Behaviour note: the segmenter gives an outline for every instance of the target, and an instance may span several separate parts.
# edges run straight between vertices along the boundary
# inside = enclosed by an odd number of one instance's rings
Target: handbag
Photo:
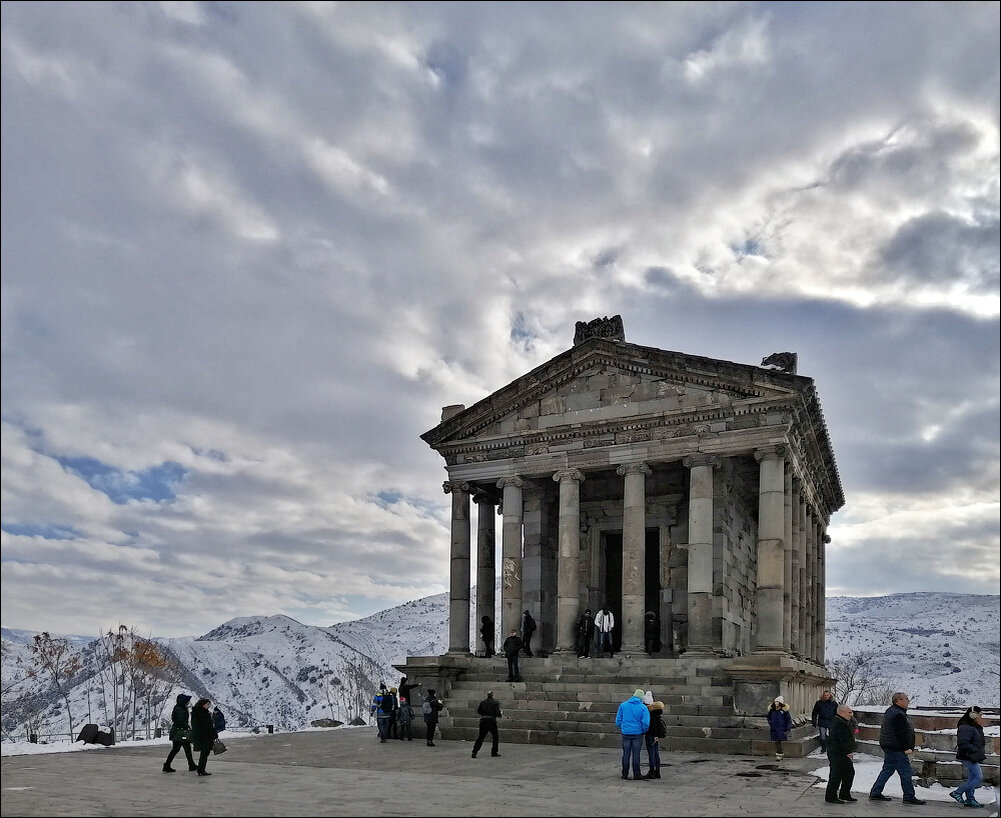
[[[217,738],[213,742],[212,750],[214,754],[221,754],[226,752],[227,748],[221,740]]]

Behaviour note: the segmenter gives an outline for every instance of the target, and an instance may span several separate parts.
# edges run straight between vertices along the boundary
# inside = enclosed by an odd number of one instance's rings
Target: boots
[[[783,760],[785,754],[777,752],[776,754],[775,752],[775,759],[779,761]]]
[[[165,773],[170,773],[175,772],[175,769],[171,767],[167,764],[163,764],[162,771]]]

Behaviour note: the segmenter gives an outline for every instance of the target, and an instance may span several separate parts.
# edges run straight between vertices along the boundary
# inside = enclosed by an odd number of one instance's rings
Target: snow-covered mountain
[[[182,669],[179,682],[155,704],[147,722],[144,712],[138,723],[143,729],[166,719],[178,691],[211,698],[226,712],[230,727],[252,728],[270,724],[281,730],[299,729],[325,717],[344,722],[368,715],[368,702],[382,680],[391,686],[400,678],[393,666],[409,656],[439,655],[447,649],[448,594],[441,594],[406,603],[355,621],[323,627],[305,625],[285,616],[235,618],[202,636],[155,640],[177,659]],[[944,704],[950,695],[989,706],[999,705],[999,629],[1001,625],[1001,597],[934,593],[912,593],[873,598],[835,597],[827,600],[827,661],[850,654],[876,651],[878,673],[896,686],[909,692],[915,705]],[[40,679],[24,676],[34,632],[3,629],[3,734],[23,736],[28,713],[39,713],[34,730],[42,736],[68,733],[63,700]],[[69,693],[75,728],[87,721],[105,724],[103,700],[110,695],[95,674],[94,648],[84,636],[65,637],[85,660],[84,668],[73,677]],[[471,644],[475,644],[475,623],[471,623]]]

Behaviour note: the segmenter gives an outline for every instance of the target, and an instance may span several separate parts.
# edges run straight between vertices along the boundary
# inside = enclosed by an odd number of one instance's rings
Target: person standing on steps
[[[484,700],[480,702],[477,712],[480,717],[479,728],[479,733],[473,747],[471,757],[475,759],[488,733],[492,738],[491,757],[499,757],[499,738],[497,720],[503,715],[498,702],[493,697],[493,691],[488,691]]]
[[[789,707],[785,704],[783,696],[777,696],[770,706],[767,716],[770,732],[770,738],[774,743],[776,760],[782,760],[784,756],[782,744],[787,739],[792,727],[792,720]]]
[[[480,634],[485,650],[485,658],[490,658],[495,654],[494,645],[495,638],[494,623],[491,617],[487,615],[483,615],[481,619]]]
[[[595,617],[595,632],[598,639],[598,651],[599,657],[607,651],[610,658],[613,656],[613,650],[612,633],[615,623],[614,615],[606,608],[602,608]]]
[[[191,713],[191,741],[193,748],[199,752],[199,757],[197,765],[197,776],[208,776],[213,775],[206,771],[207,760],[213,748],[214,742],[218,735],[213,725],[212,714],[209,708],[211,701],[205,698],[201,698],[196,703]]]
[[[588,607],[580,617],[576,626],[577,648],[578,658],[590,658],[591,648],[591,644],[593,639],[595,626],[590,609]]]
[[[194,771],[198,768],[193,760],[189,732],[189,715],[188,704],[192,697],[183,693],[176,696],[176,703],[171,714],[171,726],[168,736],[172,743],[172,747],[162,768],[163,773],[170,773],[175,771],[171,766],[172,761],[179,751],[183,750],[185,754],[189,771]]]
[[[846,705],[837,706],[835,717],[831,720],[826,740],[826,751],[831,769],[824,799],[828,803],[842,803],[858,801],[850,794],[855,775],[853,754],[857,749],[857,740],[855,735],[856,725],[851,708]]]
[[[885,711],[880,728],[879,743],[884,755],[883,765],[870,791],[869,799],[879,801],[888,801],[893,799],[883,794],[883,788],[891,776],[895,773],[900,777],[904,803],[923,805],[927,801],[917,798],[913,782],[913,774],[910,759],[915,747],[915,731],[907,713],[909,698],[905,692],[894,692],[891,698],[891,706]]]
[[[519,653],[522,647],[522,642],[517,634],[517,630],[512,628],[509,635],[503,644],[503,648],[508,666],[507,682],[520,682],[521,680],[518,662]]]
[[[426,742],[427,746],[432,747],[436,746],[433,741],[438,722],[439,714],[443,708],[443,700],[436,697],[436,691],[433,689],[429,689],[422,707],[422,713],[426,728]]]
[[[821,751],[826,754],[829,729],[836,715],[838,708],[838,704],[835,700],[830,690],[825,690],[815,704],[812,711],[811,718],[812,725],[818,728]]]
[[[975,706],[968,709],[960,719],[957,725],[957,747],[956,758],[962,763],[966,776],[966,781],[954,791],[949,793],[954,800],[966,807],[979,808],[984,806],[975,799],[976,790],[983,784],[983,776],[981,764],[986,758],[986,743],[982,722],[982,711],[980,707]]]
[[[523,614],[522,627],[522,649],[527,657],[532,657],[531,642],[532,637],[536,629],[536,623],[530,612],[526,609]]]
[[[650,712],[641,700],[644,695],[643,689],[636,689],[632,696],[620,705],[614,722],[621,733],[622,753],[622,780],[628,780],[630,761],[633,772],[633,780],[638,781],[646,780],[641,772],[641,749],[644,743],[644,737],[650,725]]]

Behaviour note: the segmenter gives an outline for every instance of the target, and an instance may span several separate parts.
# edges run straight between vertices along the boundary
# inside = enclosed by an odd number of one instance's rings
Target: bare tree
[[[82,667],[80,657],[71,651],[68,638],[54,637],[47,632],[33,636],[33,643],[28,646],[40,674],[47,676],[65,703],[70,741],[73,741],[73,717],[69,694],[72,680]]]
[[[827,670],[836,681],[833,691],[836,700],[850,706],[865,706],[889,702],[889,697],[893,691],[893,682],[884,678],[878,670],[876,661],[880,654],[874,650],[847,654],[827,664]]]
[[[135,658],[135,665],[140,675],[138,682],[142,695],[145,714],[146,738],[150,738],[149,733],[150,726],[154,719],[158,721],[163,710],[167,697],[182,676],[182,666],[178,659],[165,647],[149,639],[142,639],[135,642],[132,652]]]

